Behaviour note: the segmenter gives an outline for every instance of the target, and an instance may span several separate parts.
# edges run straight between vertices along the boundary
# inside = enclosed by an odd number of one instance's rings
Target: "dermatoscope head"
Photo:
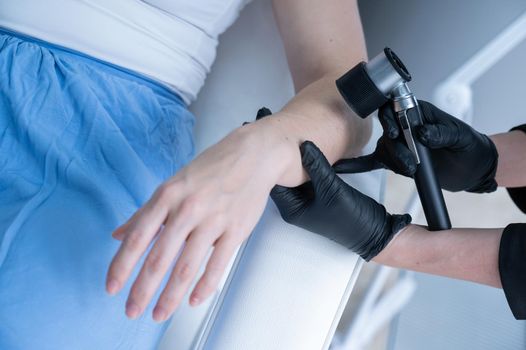
[[[360,117],[365,118],[388,101],[394,88],[411,80],[411,76],[406,67],[394,52],[390,48],[385,48],[382,52],[367,63],[361,62],[336,81],[337,88],[347,103]]]

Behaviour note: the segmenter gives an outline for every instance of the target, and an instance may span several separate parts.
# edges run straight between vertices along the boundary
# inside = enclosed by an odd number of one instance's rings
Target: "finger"
[[[213,293],[217,290],[219,284],[230,261],[238,246],[233,238],[232,240],[228,235],[224,235],[217,241],[212,254],[207,264],[206,269],[193,291],[190,298],[190,302],[192,306],[197,306],[209,297]]]
[[[207,225],[198,228],[190,235],[184,248],[173,269],[167,284],[162,292],[156,305],[153,311],[153,317],[155,321],[160,322],[165,321],[176,309],[179,305],[198,271],[203,261],[213,244],[217,236],[217,232],[209,231],[211,229],[219,230],[217,227],[213,228]]]
[[[271,110],[265,107],[263,107],[259,109],[257,113],[256,120],[258,120],[267,116],[272,115],[272,114]]]
[[[298,200],[298,193],[292,188],[284,187],[286,186],[275,185],[273,189],[271,190],[270,195],[271,198],[274,202],[280,211],[284,208],[288,207],[294,203]]]
[[[155,292],[158,288],[180,249],[184,242],[187,236],[177,220],[177,216],[171,216],[168,220],[164,230],[160,234],[158,239],[150,251],[144,262],[139,274],[133,284],[126,304],[126,313],[129,318],[134,319],[138,317],[146,308]]]
[[[177,209],[177,212],[170,216],[167,220],[165,229],[163,232],[163,239],[157,246],[160,250],[165,246],[171,247],[173,251],[177,252],[186,238],[202,219],[207,212],[200,198],[196,196],[188,196]],[[154,255],[152,260],[155,266],[155,260],[159,261],[158,266],[161,267],[157,270],[144,266],[145,273],[139,276],[133,284],[128,300],[126,311],[128,317],[135,318],[144,310],[145,306],[149,300],[146,300],[149,294],[149,285],[155,285],[156,280],[163,277],[161,271],[167,257],[159,253],[158,255]]]
[[[292,188],[276,185],[271,191],[270,195],[277,207],[282,217],[287,222],[291,224],[296,216],[314,197],[313,187],[310,181],[299,186]]]
[[[393,162],[392,166],[393,167],[389,166],[393,171],[401,175],[411,177],[413,176],[417,169],[417,164],[415,156],[407,146],[407,145],[403,143],[396,140],[389,141],[390,145],[391,146],[387,147],[389,154],[389,162]]]
[[[452,127],[441,124],[430,124],[421,126],[417,130],[417,136],[420,141],[424,145],[430,148],[435,149],[454,146],[458,141],[458,133],[450,128]]]
[[[392,226],[393,233],[397,233],[398,232],[403,228],[410,224],[412,220],[412,217],[408,214],[404,214],[402,215],[392,215],[393,228]]]
[[[390,103],[385,103],[379,110],[378,116],[382,126],[385,134],[391,139],[396,139],[399,135],[399,128],[396,115]]]
[[[371,154],[363,156],[349,159],[344,159],[340,160],[333,165],[333,168],[336,173],[361,173],[384,168],[383,164],[377,161],[374,154]]]
[[[123,240],[128,229],[130,225],[130,221],[129,221],[115,229],[112,233],[112,237],[117,240],[121,241]]]
[[[278,207],[283,206],[290,206],[307,199],[305,195],[309,192],[305,192],[308,182],[299,186],[293,188],[277,185],[276,184],[269,194]]]
[[[424,124],[433,124],[439,121],[436,114],[434,113],[435,111],[445,113],[432,104],[426,101],[422,100],[418,100],[418,104],[421,112],[422,119]]]
[[[130,226],[136,222],[144,213],[144,212],[150,209],[155,203],[154,199],[155,197],[155,193],[150,200],[145,203],[144,205],[134,212],[132,216],[123,224],[115,229],[112,233],[112,238],[119,240],[123,240],[125,236],[129,231]]]
[[[315,193],[325,195],[329,189],[330,185],[338,178],[328,161],[323,154],[315,144],[309,141],[304,141],[300,147],[303,166],[311,179]]]
[[[107,274],[106,287],[107,292],[112,295],[116,294],[122,287],[130,275],[141,256],[142,256],[167,217],[166,205],[162,204],[165,201],[154,196],[155,200],[151,200],[142,207],[125,225],[126,227],[117,235],[124,237],[121,245],[118,251],[112,260]]]

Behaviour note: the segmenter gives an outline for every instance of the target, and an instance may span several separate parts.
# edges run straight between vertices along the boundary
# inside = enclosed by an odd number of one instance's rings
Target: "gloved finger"
[[[393,233],[397,233],[412,222],[412,217],[408,214],[399,215],[397,214],[398,215],[393,215],[391,216]]]
[[[293,188],[277,185],[271,190],[270,195],[277,207],[283,219],[289,223],[294,223],[294,219],[300,214],[305,207],[314,197],[313,189],[311,181]]]
[[[421,112],[422,119],[424,124],[433,124],[439,121],[436,114],[435,115],[435,111],[440,113],[445,113],[432,104],[426,101],[422,100],[418,100],[418,104],[420,109],[422,113]]]
[[[256,120],[258,120],[270,115],[272,115],[272,114],[271,110],[265,107],[263,107],[259,109],[257,113]]]
[[[407,145],[402,142],[395,140],[389,140],[389,146],[385,148],[388,150],[388,157],[389,161],[384,160],[388,168],[389,168],[396,173],[404,176],[413,177],[413,176],[417,169],[416,159],[414,155],[407,146]]]
[[[334,171],[341,174],[344,173],[361,173],[384,168],[384,166],[381,162],[377,161],[374,153],[367,155],[349,159],[342,159],[336,162],[333,166]]]
[[[288,205],[292,202],[294,202],[299,199],[299,194],[294,188],[284,187],[286,186],[275,185],[273,189],[271,190],[270,195],[272,199],[276,204],[279,207],[283,205]]]
[[[302,163],[313,184],[314,190],[317,195],[325,195],[329,192],[330,188],[334,181],[339,179],[326,158],[316,145],[310,141],[306,141],[301,144],[300,148],[302,159]]]
[[[418,139],[422,142],[422,144],[432,149],[436,149],[441,148],[454,146],[458,141],[458,131],[449,126],[442,124],[429,124],[420,126],[417,130],[417,135]]]
[[[386,103],[379,109],[378,116],[384,131],[384,132],[389,138],[394,139],[399,136],[399,128],[396,115],[390,103]]]
[[[272,113],[269,108],[263,107],[259,109],[256,116],[256,121],[270,115],[272,115]],[[251,122],[243,122],[242,126],[244,126],[248,124],[251,124]]]

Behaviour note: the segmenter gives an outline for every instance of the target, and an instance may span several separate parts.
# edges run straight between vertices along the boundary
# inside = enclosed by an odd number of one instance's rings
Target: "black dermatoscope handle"
[[[428,229],[432,231],[451,229],[451,223],[443,195],[441,190],[440,185],[433,168],[433,165],[429,149],[423,145],[418,140],[414,140],[416,150],[417,150],[420,162],[414,175],[415,184],[428,225]],[[418,106],[406,111],[407,117],[410,123],[413,134],[416,126],[423,124],[420,109]]]
[[[429,230],[435,231],[449,229],[451,225],[448,213],[438,180],[435,174],[429,150],[412,137],[415,127],[423,124],[421,112],[416,99],[409,89],[406,83],[411,80],[411,76],[401,60],[389,48],[385,48],[383,52],[368,62],[361,62],[336,81],[338,89],[347,103],[360,117],[365,118],[384,104],[389,102],[393,104],[399,117],[399,122],[408,146],[413,152],[419,163],[414,178],[420,199],[428,225]]]

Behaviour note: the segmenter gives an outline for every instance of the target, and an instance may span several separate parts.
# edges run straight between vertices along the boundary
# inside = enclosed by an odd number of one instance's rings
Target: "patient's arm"
[[[273,0],[274,12],[284,44],[297,95],[289,102],[281,112],[258,123],[267,124],[272,128],[281,128],[287,131],[286,136],[294,141],[295,148],[305,140],[311,140],[321,149],[331,163],[343,157],[358,153],[370,137],[370,121],[359,118],[348,108],[336,89],[335,80],[358,62],[366,59],[366,51],[357,2],[353,0]],[[285,177],[279,182],[283,185],[297,185],[305,180],[301,175],[301,164],[299,155],[296,151],[296,157],[290,164]]]
[[[294,186],[300,184],[304,179],[298,147],[301,141],[308,139],[315,141],[325,153],[331,162],[343,157],[346,150],[358,151],[370,136],[370,122],[361,120],[349,113],[336,89],[334,80],[348,68],[365,58],[365,47],[356,2],[349,0],[283,0],[275,2],[275,10],[286,48],[290,67],[298,94],[282,111],[267,119],[236,129],[219,143],[209,148],[187,166],[161,186],[151,198],[130,220],[115,231],[114,237],[123,241],[109,268],[106,289],[112,294],[119,292],[130,277],[135,266],[149,246],[153,244],[133,285],[127,302],[126,313],[131,318],[137,318],[147,307],[165,275],[171,275],[160,296],[153,314],[157,321],[165,321],[178,306],[212,247],[213,251],[206,264],[206,269],[189,299],[192,305],[198,304],[214,292],[235,249],[252,231],[264,210],[270,191],[275,184]],[[174,268],[172,264],[183,244],[183,250]],[[246,116],[247,121],[255,116]]]
[[[470,281],[501,288],[501,283],[498,265],[500,241],[503,229],[478,229],[460,228],[437,232],[431,232],[423,227],[416,225],[410,225],[399,233],[381,253],[376,256],[373,260],[379,263],[399,268]]]

